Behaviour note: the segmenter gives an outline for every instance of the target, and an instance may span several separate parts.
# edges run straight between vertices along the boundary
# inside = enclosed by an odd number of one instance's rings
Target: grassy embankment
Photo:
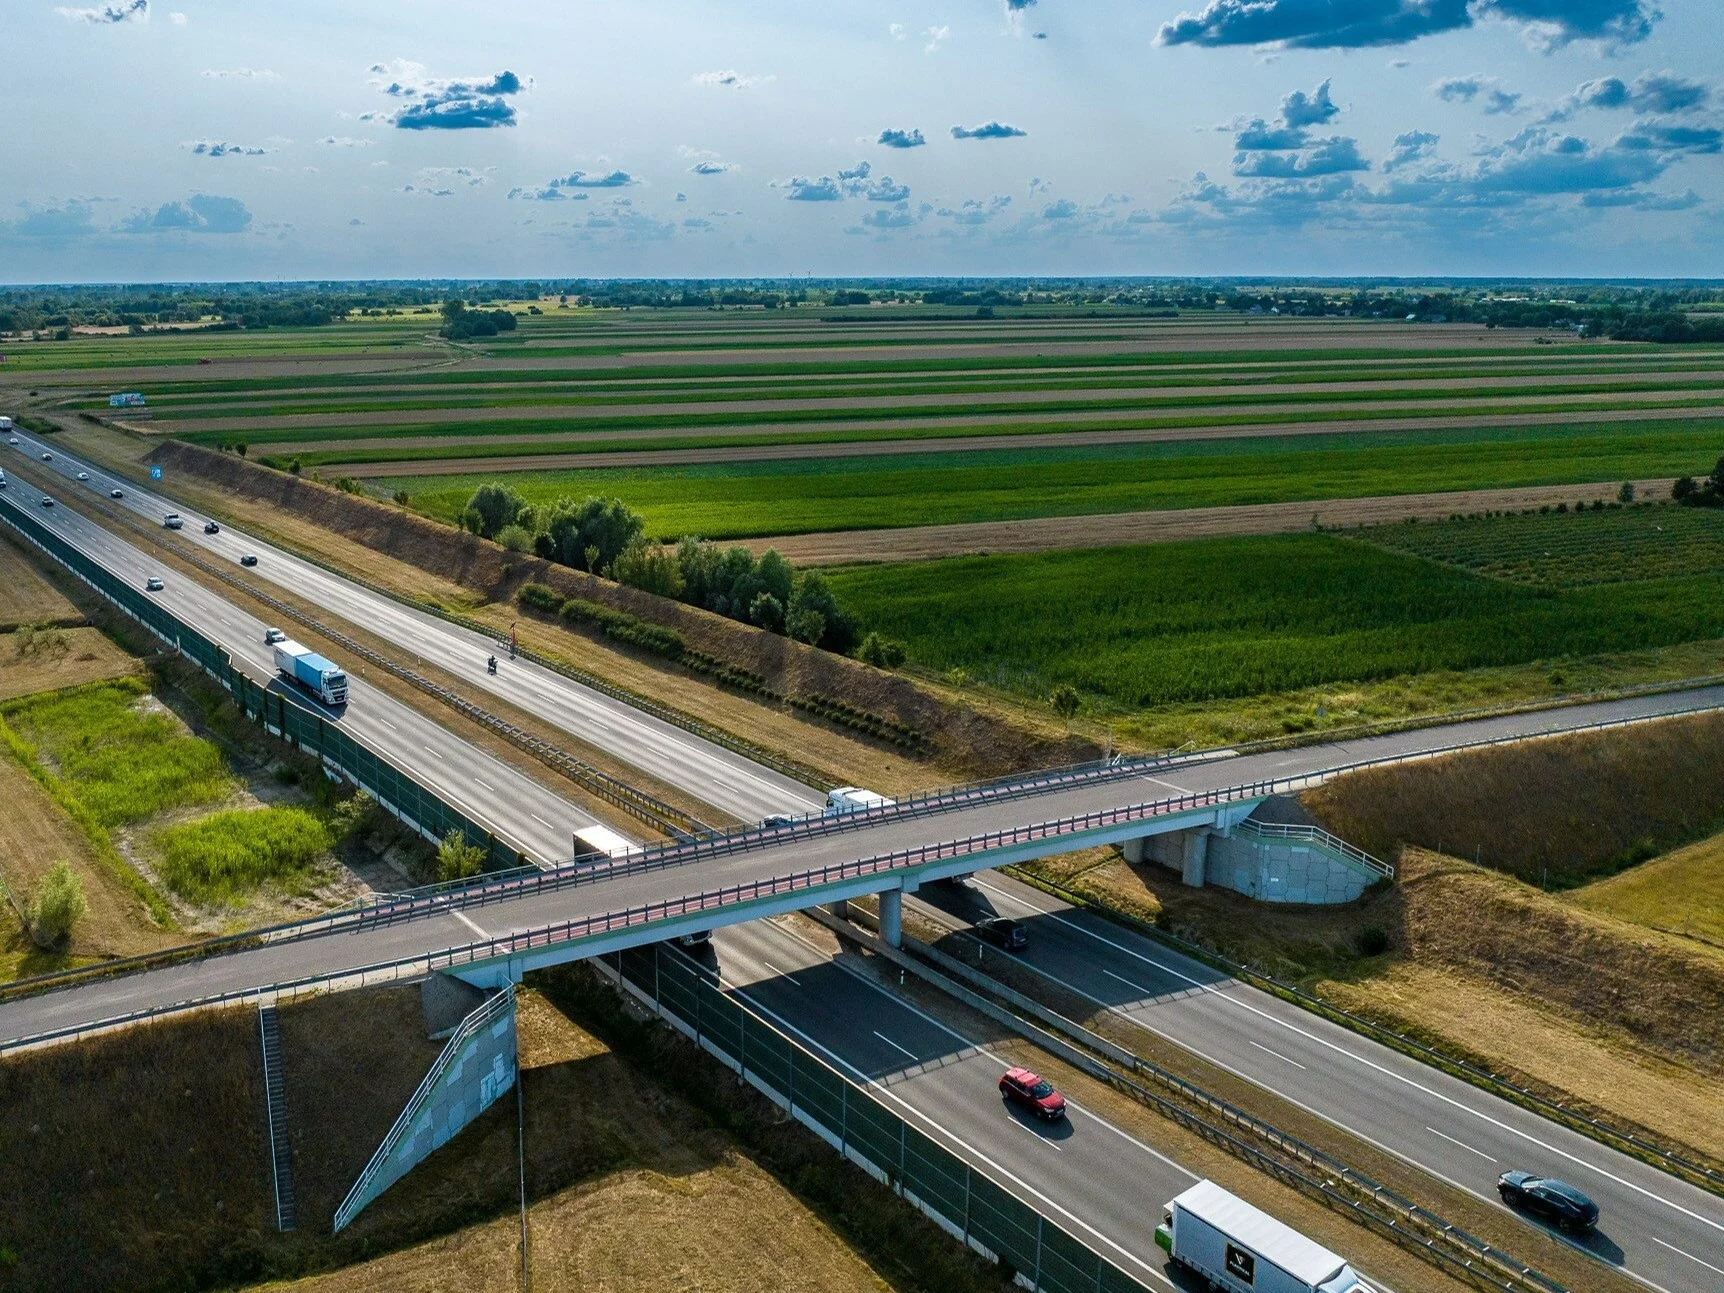
[[[1224,891],[1185,889],[1177,876],[1156,866],[1129,867],[1112,848],[1035,863],[1029,870],[1110,906],[1305,987],[1333,1002],[1559,1097],[1724,1161],[1724,1129],[1714,1115],[1724,1089],[1724,943],[1708,942],[1720,880],[1721,837],[1700,838],[1724,825],[1724,770],[1710,754],[1724,735],[1724,717],[1707,716],[1513,746],[1352,775],[1305,794],[1305,805],[1326,827],[1384,856],[1400,856],[1400,884],[1341,909],[1292,909],[1266,906]],[[1364,955],[1377,935],[1387,936],[1387,953]],[[1536,887],[1548,875],[1553,894]]]
[[[340,1237],[328,1232],[334,1210],[439,1048],[426,1041],[414,987],[320,997],[282,1010],[284,1064],[301,1230],[285,1236],[275,1230],[254,1014],[248,1010],[209,1013],[9,1059],[0,1068],[0,1101],[25,1131],[0,1138],[0,1174],[34,1187],[0,1192],[0,1289],[100,1288],[117,1292],[229,1288],[263,1278],[330,1272],[310,1281],[310,1289],[513,1289],[518,1272],[516,1100],[506,1098],[377,1201]],[[519,1020],[526,1129],[526,1175],[535,1285],[622,1288],[686,1286],[720,1291],[784,1287],[815,1293],[861,1293],[884,1285],[1002,1293],[1000,1277],[800,1128],[681,1051],[677,1061],[707,1075],[697,1102],[637,1052],[615,1052],[578,1022],[584,1008],[552,979],[523,993]]]

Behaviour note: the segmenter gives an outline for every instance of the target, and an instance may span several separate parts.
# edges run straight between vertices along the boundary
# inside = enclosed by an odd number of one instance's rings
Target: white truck
[[[829,791],[823,813],[830,816],[894,805],[895,801],[873,791],[853,786],[843,786]]]
[[[11,432],[14,428],[13,419],[8,416],[0,416],[0,433]]]
[[[1156,1243],[1169,1253],[1174,1264],[1208,1281],[1211,1287],[1230,1293],[1373,1293],[1344,1259],[1210,1181],[1204,1179],[1168,1203],[1161,1226],[1155,1232]]]
[[[332,662],[292,640],[283,640],[272,645],[275,668],[286,678],[296,683],[332,707],[346,705],[348,698],[348,682],[345,673]]]

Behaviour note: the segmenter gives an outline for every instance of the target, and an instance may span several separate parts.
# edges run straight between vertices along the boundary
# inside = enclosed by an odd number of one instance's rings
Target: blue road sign
[[[162,467],[159,465],[152,465],[150,469],[150,478],[155,481],[162,480]]]

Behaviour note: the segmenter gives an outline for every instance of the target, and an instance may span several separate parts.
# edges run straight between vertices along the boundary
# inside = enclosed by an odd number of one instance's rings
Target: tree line
[[[774,549],[757,556],[741,544],[724,548],[692,536],[684,537],[672,551],[645,536],[645,520],[618,499],[591,496],[578,501],[566,495],[542,506],[531,505],[517,490],[499,483],[485,483],[475,490],[459,519],[463,530],[500,542],[507,549],[534,555],[838,653],[849,653],[858,646],[858,630],[818,572],[800,571]]]

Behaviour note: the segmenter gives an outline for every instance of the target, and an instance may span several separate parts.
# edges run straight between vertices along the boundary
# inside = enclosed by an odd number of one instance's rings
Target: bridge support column
[[[1140,865],[1144,862],[1146,855],[1146,837],[1138,837],[1123,841],[1122,849],[1125,861],[1132,865]]]
[[[1183,883],[1190,887],[1203,887],[1205,883],[1208,845],[1211,828],[1203,827],[1185,832],[1183,842]]]
[[[902,891],[898,889],[884,890],[879,895],[879,935],[886,944],[895,948],[902,947]]]
[[[850,915],[848,900],[840,899],[832,902],[825,904],[826,910],[837,919],[847,921]]]

